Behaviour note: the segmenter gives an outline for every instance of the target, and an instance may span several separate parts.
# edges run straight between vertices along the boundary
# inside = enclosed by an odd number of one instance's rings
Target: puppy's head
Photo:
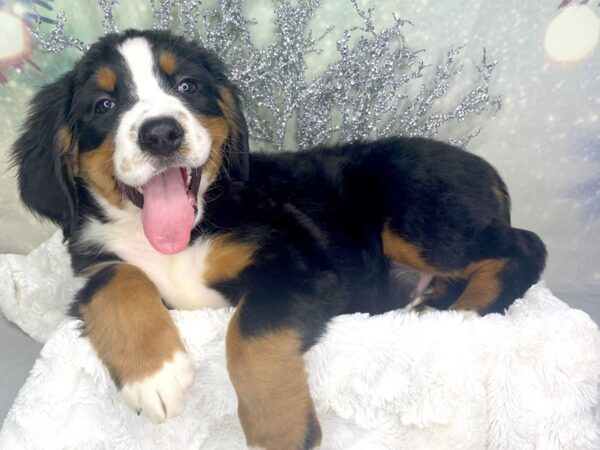
[[[109,35],[96,42],[70,72],[56,82],[45,87],[35,96],[22,133],[13,150],[22,200],[29,208],[59,224],[68,238],[77,225],[81,210],[90,201],[108,217],[117,210],[140,214],[147,238],[156,249],[164,253],[176,253],[187,245],[192,227],[202,219],[203,197],[209,185],[219,176],[235,179],[246,179],[248,175],[248,133],[236,90],[226,77],[222,64],[213,53],[166,32],[130,30],[124,33]]]

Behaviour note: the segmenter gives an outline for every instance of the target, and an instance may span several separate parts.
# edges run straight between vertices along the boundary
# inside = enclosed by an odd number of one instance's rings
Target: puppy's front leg
[[[123,263],[119,263],[104,268],[90,277],[83,289],[79,292],[73,309],[83,320],[85,333],[100,358],[110,372],[125,401],[138,413],[142,412],[155,421],[160,422],[181,412],[185,404],[185,394],[193,380],[193,369],[174,323],[162,302],[158,290],[143,272],[134,266]]]
[[[321,441],[321,430],[310,392],[302,354],[317,338],[327,319],[327,311],[319,301],[308,296],[303,299],[298,295],[281,295],[277,303],[270,303],[267,292],[271,290],[276,298],[278,293],[269,287],[265,289],[250,291],[238,306],[229,324],[226,341],[228,371],[238,398],[238,414],[249,448],[268,450],[305,450],[317,448]],[[306,313],[301,315],[287,307],[307,302],[297,310]],[[265,311],[263,300],[269,301],[268,311],[278,311],[273,315]],[[290,314],[280,314],[287,309]]]

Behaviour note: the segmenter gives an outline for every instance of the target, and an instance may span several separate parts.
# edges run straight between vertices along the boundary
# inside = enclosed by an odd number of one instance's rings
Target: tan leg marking
[[[244,242],[236,242],[231,235],[226,234],[218,236],[210,241],[209,247],[206,258],[206,269],[203,275],[204,281],[209,285],[234,279],[248,266],[253,263],[253,257],[254,253],[258,248],[256,244]]]
[[[321,435],[309,390],[301,350],[301,341],[297,333],[291,330],[276,331],[260,337],[246,338],[242,336],[239,327],[239,314],[244,302],[242,302],[233,316],[228,329],[226,344],[228,369],[238,397],[238,413],[246,438],[248,446],[262,448],[269,450],[297,450],[304,449],[306,444],[311,448],[320,443]]]
[[[125,402],[133,409],[156,422],[161,422],[180,413],[185,408],[186,392],[193,382],[194,370],[169,313],[162,303],[157,289],[149,279],[136,267],[122,263],[114,266],[115,274],[92,298],[89,303],[79,308],[85,325],[85,332],[99,357],[107,367],[120,388],[120,393]]]
[[[407,240],[399,236],[392,231],[387,223],[381,233],[384,253],[387,257],[395,261],[406,265],[421,271],[437,275],[442,275],[447,277],[456,276],[460,276],[461,271],[441,271],[427,263],[423,258],[421,249]]]
[[[443,279],[462,278],[468,280],[465,289],[459,298],[451,305],[450,309],[482,310],[492,304],[497,298],[501,290],[501,282],[498,276],[506,263],[506,259],[486,259],[471,263],[462,270],[440,271],[423,260],[421,249],[393,232],[386,223],[382,232],[382,238],[384,254],[395,261],[402,263],[422,271],[436,275],[434,282],[434,293],[432,297],[446,289]]]
[[[164,363],[172,358],[175,352],[185,350],[177,330],[166,308],[162,303],[158,290],[142,271],[135,267],[127,264],[116,264],[114,277],[99,290],[89,303],[81,307],[81,313],[85,326],[85,332],[98,355],[113,375],[123,384],[139,380],[161,369]]]
[[[103,90],[107,92],[113,92],[116,87],[117,81],[117,77],[113,70],[105,66],[98,69],[95,73],[95,80],[97,85]]]
[[[113,205],[120,208],[123,206],[123,198],[116,179],[113,161],[114,146],[112,138],[107,138],[98,148],[83,153],[80,158],[80,167],[81,175],[86,182],[99,194],[106,200]]]
[[[507,261],[504,259],[487,259],[470,264],[467,269],[468,282],[463,292],[460,296],[450,307],[450,309],[459,309],[480,311],[491,305],[498,297],[501,291],[501,284],[499,275]]]

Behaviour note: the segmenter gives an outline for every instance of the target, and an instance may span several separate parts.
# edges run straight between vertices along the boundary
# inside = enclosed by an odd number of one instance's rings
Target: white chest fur
[[[225,298],[217,291],[208,287],[204,281],[203,276],[206,269],[206,258],[209,247],[209,241],[198,239],[185,250],[175,255],[165,255],[158,252],[149,244],[143,232],[140,214],[123,214],[110,223],[104,224],[94,220],[87,223],[82,234],[83,242],[100,246],[105,250],[115,254],[126,262],[139,268],[154,282],[168,306],[179,309],[218,308],[229,306]]]

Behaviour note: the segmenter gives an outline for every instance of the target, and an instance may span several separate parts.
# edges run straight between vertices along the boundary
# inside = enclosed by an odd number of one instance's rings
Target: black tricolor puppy
[[[488,313],[502,311],[538,279],[545,263],[545,246],[533,232],[511,228],[509,196],[495,169],[478,157],[443,143],[422,139],[395,138],[284,154],[248,154],[248,135],[238,96],[217,56],[198,46],[165,32],[129,31],[101,38],[66,76],[39,91],[13,153],[22,199],[30,209],[60,225],[68,242],[75,272],[88,278],[71,311],[83,320],[85,333],[131,407],[159,421],[181,412],[193,372],[181,340],[165,306],[186,309],[238,305],[227,334],[227,366],[239,400],[239,416],[249,445],[270,449],[306,449],[320,442],[320,429],[308,388],[302,356],[319,338],[334,315],[359,311],[377,313],[404,306],[407,299],[396,294],[394,270],[399,263],[424,273],[420,291],[432,280],[430,290],[419,298],[422,304]]]

